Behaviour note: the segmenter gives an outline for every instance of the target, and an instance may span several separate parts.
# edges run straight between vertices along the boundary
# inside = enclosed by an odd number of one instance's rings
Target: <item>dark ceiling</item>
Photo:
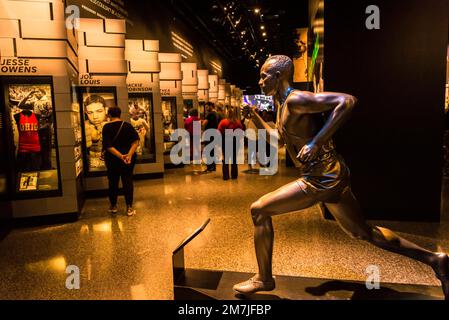
[[[260,66],[270,54],[282,54],[293,55],[295,50],[294,41],[296,28],[308,26],[308,0],[289,1],[285,0],[248,0],[244,1],[232,0],[167,0],[166,4],[171,7],[176,16],[193,29],[219,53],[225,61],[233,66],[231,78],[249,91],[259,90],[257,86],[257,78]]]

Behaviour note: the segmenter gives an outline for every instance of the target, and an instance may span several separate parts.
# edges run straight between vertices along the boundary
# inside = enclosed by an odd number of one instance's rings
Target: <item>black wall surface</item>
[[[410,221],[439,221],[440,215],[442,168],[443,122],[444,111],[446,60],[448,41],[448,18],[449,6],[447,0],[369,0],[351,0],[347,1],[325,1],[325,43],[324,78],[326,91],[337,91],[351,93],[360,99],[351,119],[336,137],[337,146],[351,169],[353,189],[368,218],[375,219]],[[365,12],[368,5],[376,5],[380,8],[381,30],[368,30],[364,24],[368,16]]]

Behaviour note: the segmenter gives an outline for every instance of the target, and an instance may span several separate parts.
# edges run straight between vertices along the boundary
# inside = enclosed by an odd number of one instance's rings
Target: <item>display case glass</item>
[[[4,127],[5,143],[3,147],[9,150],[9,158],[7,159],[10,164],[8,171],[11,190],[15,197],[20,198],[54,196],[59,196],[61,192],[61,185],[55,111],[52,77],[2,77],[0,81],[2,89],[2,107],[0,111],[4,116]]]
[[[109,108],[117,105],[116,87],[79,87],[78,93],[80,104],[80,109],[82,133],[83,147],[84,171],[86,176],[106,176],[106,168],[102,152],[103,148],[102,137],[102,131],[104,126],[108,121],[107,113]]]
[[[71,89],[72,107],[71,121],[71,125],[74,131],[75,142],[74,151],[74,156],[76,177],[79,178],[84,171],[83,158],[83,151],[82,143],[83,139],[81,122],[80,109],[80,105],[75,84],[72,83]]]
[[[199,104],[199,114],[200,118],[204,120],[206,115],[206,102],[202,101],[200,101]]]
[[[193,110],[194,105],[193,104],[193,100],[191,99],[184,99],[184,107],[183,112],[184,112],[183,116],[185,120],[186,119],[189,117],[189,113],[192,108]]]
[[[139,145],[136,151],[137,157],[137,163],[154,163],[156,160],[155,135],[153,105],[153,97],[151,93],[130,93],[128,101],[128,109],[130,117],[130,122],[139,135],[140,141]]]
[[[170,151],[175,144],[175,142],[171,142],[171,136],[175,131],[178,127],[177,118],[177,106],[175,97],[163,97],[162,100],[163,125],[164,133],[164,146],[165,152]]]
[[[7,150],[6,145],[5,122],[5,114],[2,109],[0,112],[0,199],[6,198],[8,192],[7,183],[8,180],[7,175],[8,168],[7,161]]]

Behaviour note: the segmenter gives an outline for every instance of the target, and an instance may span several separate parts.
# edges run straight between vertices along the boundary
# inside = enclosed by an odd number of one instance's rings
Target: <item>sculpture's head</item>
[[[264,64],[261,69],[259,85],[266,96],[274,96],[276,93],[280,85],[285,81],[289,83],[293,80],[294,69],[292,60],[288,57],[283,55],[276,55],[268,58]]]

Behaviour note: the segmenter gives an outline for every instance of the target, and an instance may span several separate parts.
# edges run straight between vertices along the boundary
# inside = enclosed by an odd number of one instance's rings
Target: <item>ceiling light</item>
[[[261,34],[265,37],[268,35],[266,34],[268,33],[264,32]]]
[[[260,9],[259,8],[255,8],[254,11],[254,13],[259,14],[260,13]]]
[[[263,25],[262,24],[260,28],[262,29],[260,30],[265,30],[265,26]]]

